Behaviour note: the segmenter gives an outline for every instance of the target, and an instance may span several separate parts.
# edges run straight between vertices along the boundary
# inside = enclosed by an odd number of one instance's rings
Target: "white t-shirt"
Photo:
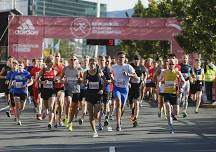
[[[121,88],[125,88],[129,86],[130,77],[127,74],[127,76],[122,73],[125,72],[131,74],[135,73],[135,70],[131,65],[127,64],[120,65],[118,64],[114,64],[112,67],[112,72],[114,76],[114,85]]]

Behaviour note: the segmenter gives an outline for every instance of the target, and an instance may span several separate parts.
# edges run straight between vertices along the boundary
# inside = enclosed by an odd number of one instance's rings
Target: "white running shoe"
[[[96,138],[98,137],[98,133],[97,132],[93,132],[93,136],[91,137]]]

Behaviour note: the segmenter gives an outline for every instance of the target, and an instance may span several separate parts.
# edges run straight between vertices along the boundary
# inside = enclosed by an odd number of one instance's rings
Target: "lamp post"
[[[99,18],[100,16],[100,0],[97,0],[97,8],[96,17]],[[97,45],[96,44],[95,51],[95,59],[98,55],[98,50],[99,46]]]

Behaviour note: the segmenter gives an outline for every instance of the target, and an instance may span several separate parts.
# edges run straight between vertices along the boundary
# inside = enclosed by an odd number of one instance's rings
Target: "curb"
[[[208,104],[203,104],[199,106],[202,108],[216,108],[216,105]]]

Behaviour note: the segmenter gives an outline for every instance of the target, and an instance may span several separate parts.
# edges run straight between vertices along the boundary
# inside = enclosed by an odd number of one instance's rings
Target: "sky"
[[[103,3],[107,4],[107,10],[108,12],[113,11],[117,11],[121,10],[130,9],[134,7],[134,5],[139,1],[137,0],[100,0],[101,3]],[[148,4],[148,0],[141,0],[144,6],[147,6]],[[97,2],[97,0],[85,0],[88,1]]]

